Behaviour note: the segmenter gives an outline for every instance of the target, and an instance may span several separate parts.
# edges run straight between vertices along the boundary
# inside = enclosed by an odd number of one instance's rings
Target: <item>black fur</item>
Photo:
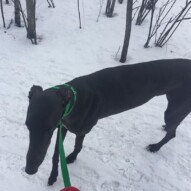
[[[43,91],[42,87],[41,86],[37,86],[33,85],[30,90],[29,92],[28,99],[29,97],[29,101],[33,96],[34,95],[38,93]]]
[[[181,122],[191,111],[191,61],[184,59],[174,59],[170,60],[161,60],[142,63],[138,64],[121,66],[105,69],[86,76],[79,77],[67,83],[77,91],[77,99],[72,112],[65,120],[65,124],[68,128],[63,130],[63,137],[66,137],[67,129],[71,132],[76,134],[76,140],[74,150],[67,158],[68,163],[73,162],[82,148],[82,144],[85,136],[89,132],[99,119],[128,110],[141,105],[145,103],[155,96],[166,94],[168,102],[168,105],[164,115],[166,135],[159,143],[150,145],[146,148],[152,152],[156,152],[165,144],[176,135],[176,129]],[[53,132],[65,109],[66,104],[73,99],[73,95],[69,88],[61,85],[59,90],[49,89],[42,91],[42,88],[32,88],[29,94],[30,101],[27,116],[26,124],[30,131],[30,143],[27,158],[26,172],[30,174],[36,173],[45,156]],[[53,158],[53,168],[48,182],[50,186],[55,182],[58,174],[58,139],[57,141]]]

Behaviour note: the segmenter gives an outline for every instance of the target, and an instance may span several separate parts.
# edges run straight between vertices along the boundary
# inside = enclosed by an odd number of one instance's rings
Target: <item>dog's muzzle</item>
[[[37,173],[38,169],[38,167],[31,166],[30,168],[30,166],[26,166],[25,171],[27,174],[32,175],[36,173]]]

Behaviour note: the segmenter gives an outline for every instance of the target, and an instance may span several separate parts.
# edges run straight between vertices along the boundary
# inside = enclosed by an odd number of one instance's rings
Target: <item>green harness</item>
[[[65,187],[70,187],[71,185],[69,174],[67,166],[66,158],[63,144],[62,129],[62,128],[66,128],[65,124],[64,126],[64,119],[68,116],[69,116],[73,109],[77,98],[77,93],[73,87],[67,84],[64,84],[64,86],[68,87],[73,93],[74,97],[73,98],[73,105],[70,100],[66,106],[65,111],[62,117],[57,126],[58,127],[59,135],[59,151],[61,167],[62,174],[63,180]],[[56,86],[52,88],[55,89],[59,90],[62,87]]]

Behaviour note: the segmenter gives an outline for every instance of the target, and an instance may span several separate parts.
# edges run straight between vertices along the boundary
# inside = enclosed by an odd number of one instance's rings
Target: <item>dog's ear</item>
[[[72,97],[72,92],[67,88],[61,88],[63,89],[58,89],[56,93],[57,93],[57,94],[62,100],[64,107],[68,102],[68,100],[69,102]]]
[[[43,91],[43,88],[40,86],[33,85],[30,90],[29,93],[28,97],[29,99],[30,101],[32,97],[36,94]]]

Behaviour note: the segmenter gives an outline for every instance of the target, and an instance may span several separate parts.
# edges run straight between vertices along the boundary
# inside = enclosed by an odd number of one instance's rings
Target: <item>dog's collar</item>
[[[67,103],[64,113],[62,117],[61,121],[68,116],[69,116],[73,109],[76,101],[77,99],[77,92],[76,91],[71,85],[67,84],[64,84],[60,86],[55,86],[51,88],[56,89],[57,89],[57,90],[61,88],[61,86],[64,86],[69,88],[73,94],[73,103],[70,101]]]

